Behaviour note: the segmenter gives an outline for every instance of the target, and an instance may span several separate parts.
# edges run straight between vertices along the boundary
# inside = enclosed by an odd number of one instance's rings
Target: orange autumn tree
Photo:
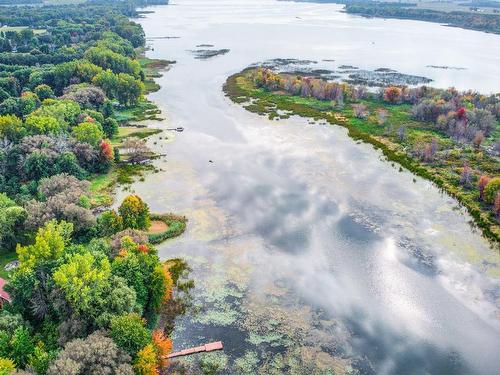
[[[165,357],[172,352],[173,344],[169,338],[165,336],[163,332],[159,330],[154,330],[152,336],[153,344],[156,350],[157,359],[157,363],[162,367],[168,366],[168,359]]]
[[[400,101],[401,100],[402,92],[401,88],[393,86],[389,87],[384,90],[384,94],[383,96],[385,101],[394,104]]]

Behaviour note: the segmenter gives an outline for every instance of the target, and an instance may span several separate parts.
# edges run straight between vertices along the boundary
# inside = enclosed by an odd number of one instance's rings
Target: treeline
[[[407,154],[423,163],[436,168],[448,180],[465,191],[468,197],[480,202],[481,209],[491,213],[497,222],[500,220],[500,140],[498,136],[500,128],[500,95],[485,95],[472,91],[461,92],[453,88],[444,90],[422,86],[413,88],[392,86],[380,88],[377,92],[370,92],[366,87],[337,82],[331,82],[321,79],[282,73],[278,74],[269,69],[258,68],[252,71],[251,76],[256,87],[273,92],[284,92],[290,95],[330,102],[332,109],[340,110],[350,116],[365,123],[374,124],[371,131],[375,134],[389,138],[393,142],[403,145]],[[382,133],[378,128],[386,128]]]
[[[100,1],[80,5],[0,8],[1,23],[23,27],[5,29],[0,36],[0,257],[16,251],[20,266],[11,273],[5,290],[10,294],[11,302],[0,309],[0,374],[155,374],[168,364],[165,357],[173,347],[169,337],[175,315],[186,307],[184,295],[193,285],[187,278],[188,268],[182,260],[161,262],[146,233],[150,225],[149,207],[137,196],[128,196],[117,210],[95,215],[92,210],[89,176],[108,173],[121,156],[109,141],[117,132],[116,109],[135,105],[144,99],[144,73],[137,59],[136,47],[143,47],[145,40],[142,28],[128,19],[137,3]]]
[[[18,5],[37,4],[42,4],[43,2],[43,0],[0,0],[0,6],[3,5]]]
[[[492,14],[456,11],[448,12],[419,8],[405,4],[381,3],[377,2],[364,2],[360,3],[354,2],[347,2],[345,9],[346,13],[356,14],[368,17],[392,18],[417,20],[447,24],[452,26],[481,31],[489,32],[499,34],[500,32],[500,15],[496,14]]]

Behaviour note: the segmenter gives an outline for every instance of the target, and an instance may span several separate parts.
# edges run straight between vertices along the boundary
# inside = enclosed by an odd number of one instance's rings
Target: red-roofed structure
[[[4,287],[6,284],[6,280],[0,278],[0,307],[5,303],[9,303],[11,302],[11,298],[9,294],[5,291],[4,292]]]

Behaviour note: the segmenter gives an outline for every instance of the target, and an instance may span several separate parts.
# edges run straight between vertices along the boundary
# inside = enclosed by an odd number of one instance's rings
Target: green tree
[[[60,133],[65,130],[65,127],[60,125],[59,121],[56,118],[48,116],[42,116],[31,114],[26,119],[24,126],[28,134],[32,135],[37,134],[55,134]]]
[[[76,125],[78,117],[81,113],[81,109],[78,103],[74,101],[70,100],[59,100],[48,99],[44,101],[41,107],[36,110],[34,114],[41,116],[45,116],[55,118],[63,129],[67,129],[68,125]]]
[[[129,106],[136,105],[141,97],[144,91],[144,84],[139,80],[127,74],[121,73],[118,76],[118,84],[116,90],[116,96],[119,102],[124,105]]]
[[[25,326],[21,326],[15,330],[10,342],[11,352],[10,356],[18,367],[24,367],[28,362],[30,355],[34,354],[35,347],[34,343],[33,338],[29,330]]]
[[[484,189],[484,198],[485,202],[492,204],[493,204],[497,193],[498,192],[500,191],[500,177],[495,177],[490,180],[487,184]]]
[[[109,117],[103,121],[102,126],[107,138],[111,139],[112,137],[118,133],[119,126],[117,121],[113,118]]]
[[[123,229],[123,220],[114,210],[104,211],[97,219],[98,229],[101,236],[111,236],[116,233]]]
[[[51,173],[51,167],[47,153],[40,151],[35,151],[28,155],[24,162],[23,167],[26,177],[31,180],[39,180],[45,177],[49,177]]]
[[[22,226],[26,218],[26,210],[19,206],[6,195],[7,194],[0,193],[0,248],[9,250],[14,247],[16,243],[21,241]]]
[[[91,47],[85,52],[84,57],[92,63],[104,69],[111,69],[115,74],[124,73],[134,76],[135,78],[139,78],[139,74],[141,70],[139,63],[127,57],[121,55],[109,49],[97,47]]]
[[[8,115],[0,116],[0,138],[6,138],[12,141],[16,141],[26,135],[23,126],[21,119],[20,119],[14,115]]]
[[[139,315],[132,313],[114,318],[111,323],[110,335],[118,346],[119,347],[124,350],[133,357],[135,357],[138,351],[152,342],[151,333],[145,326],[144,321]]]
[[[108,98],[115,99],[117,98],[118,76],[108,69],[99,73],[93,78],[92,83],[103,89]]]
[[[91,311],[95,301],[102,299],[103,293],[107,288],[111,274],[111,266],[109,261],[105,256],[97,257],[88,251],[82,254],[75,254],[70,257],[68,262],[58,267],[53,274],[54,281],[63,291],[67,299],[75,311],[82,313],[87,313]]]
[[[141,229],[145,229],[149,228],[150,224],[150,220],[149,209],[148,205],[137,195],[131,195],[126,197],[120,206],[118,211],[123,220],[123,228]]]
[[[39,98],[42,101],[49,98],[54,98],[55,96],[53,91],[51,87],[45,84],[42,84],[35,87],[34,92]]]
[[[22,269],[26,269],[31,268],[40,262],[45,261],[56,260],[60,258],[63,254],[66,246],[69,242],[71,234],[73,230],[73,224],[62,221],[59,223],[54,220],[48,222],[45,226],[39,229],[35,238],[35,242],[33,245],[25,246],[18,245],[16,249]]]
[[[101,141],[105,136],[101,126],[95,122],[84,122],[73,128],[72,132],[73,138],[74,136],[78,141],[88,143],[95,147],[99,145]]]

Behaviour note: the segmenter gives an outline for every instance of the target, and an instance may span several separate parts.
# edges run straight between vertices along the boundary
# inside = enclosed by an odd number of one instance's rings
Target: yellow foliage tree
[[[148,344],[142,349],[138,352],[136,360],[134,364],[134,369],[138,375],[157,375],[158,373],[157,354],[155,348],[153,344]]]

